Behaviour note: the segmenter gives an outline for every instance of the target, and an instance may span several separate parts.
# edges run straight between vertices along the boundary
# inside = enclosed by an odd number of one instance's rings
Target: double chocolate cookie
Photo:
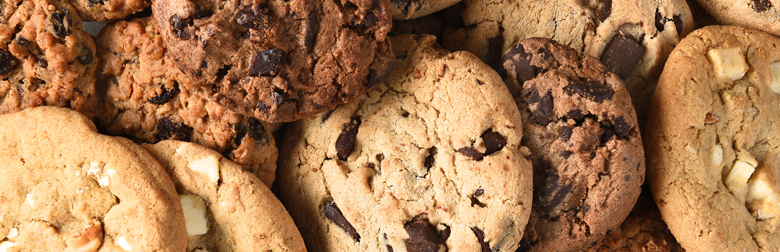
[[[163,38],[176,64],[193,82],[193,88],[203,89],[211,100],[239,113],[270,122],[288,122],[334,108],[338,105],[352,100],[383,81],[393,69],[394,60],[387,35],[391,26],[391,13],[389,0],[354,0],[346,1],[324,0],[252,0],[248,1],[230,0],[161,0],[154,2],[152,10]]]
[[[645,173],[643,148],[635,113],[628,93],[618,76],[610,72],[595,58],[588,56],[579,59],[575,50],[546,38],[533,38],[519,41],[504,54],[504,65],[509,77],[505,82],[513,94],[523,121],[523,136],[522,145],[530,149],[534,172],[534,195],[533,208],[524,239],[524,245],[530,251],[574,251],[583,249],[602,237],[610,230],[620,225],[632,209],[640,193]]]
[[[673,234],[686,250],[709,251],[743,250],[748,251],[780,251],[780,183],[780,163],[777,137],[780,133],[780,64],[780,39],[764,32],[735,26],[709,26],[693,32],[680,43],[671,54],[654,95],[647,127],[648,177],[655,200],[663,217]]]
[[[399,64],[386,83],[369,92],[358,100],[335,109],[288,125],[280,157],[279,182],[281,197],[303,235],[311,251],[516,251],[523,233],[531,208],[531,163],[525,158],[529,151],[519,144],[523,133],[520,116],[510,94],[497,73],[469,52],[450,53],[438,47],[433,36],[405,35],[391,39]]]
[[[702,8],[706,10],[711,15],[719,22],[723,24],[738,25],[767,32],[776,36],[780,36],[780,1],[772,0],[696,0]]]

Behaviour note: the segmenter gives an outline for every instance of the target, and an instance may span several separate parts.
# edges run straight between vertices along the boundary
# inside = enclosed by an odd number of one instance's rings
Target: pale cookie
[[[764,31],[776,36],[780,36],[780,1],[776,0],[696,0],[702,8],[706,10],[711,15],[719,22],[723,24],[738,25],[745,27]]]
[[[510,94],[497,73],[469,52],[450,53],[438,47],[433,36],[404,35],[391,39],[399,64],[386,83],[354,102],[343,105],[336,109],[289,125],[280,157],[279,182],[281,197],[300,229],[309,249],[316,251],[489,251],[515,251],[521,238],[530,212],[532,192],[531,164],[524,155],[529,151],[520,145],[522,130],[520,116]]]
[[[661,213],[673,234],[687,251],[780,251],[780,205],[778,201],[780,186],[777,182],[780,175],[780,163],[777,137],[780,133],[780,64],[780,38],[759,31],[735,26],[709,26],[693,32],[677,46],[670,56],[653,98],[646,133],[649,183]]]
[[[186,246],[185,224],[181,206],[173,184],[164,170],[154,158],[129,140],[100,135],[89,119],[69,109],[50,107],[40,107],[0,116],[0,157],[4,164],[0,169],[0,176],[7,179],[0,186],[0,238],[0,247],[6,246],[4,251],[182,251]]]

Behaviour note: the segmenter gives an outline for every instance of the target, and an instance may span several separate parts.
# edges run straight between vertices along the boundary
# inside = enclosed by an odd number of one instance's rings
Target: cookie
[[[107,21],[123,19],[135,13],[141,12],[150,7],[152,2],[149,0],[67,0],[73,5],[83,19],[87,21],[92,21],[105,22]]]
[[[516,251],[530,212],[532,168],[524,155],[528,151],[520,145],[522,130],[519,113],[499,75],[469,52],[450,53],[438,47],[433,36],[405,35],[391,39],[399,63],[385,85],[381,85],[354,102],[343,105],[336,109],[287,125],[286,136],[280,155],[279,184],[280,197],[300,229],[309,249],[315,251],[491,251]]]
[[[778,177],[780,165],[775,140],[780,131],[777,122],[780,118],[780,56],[780,38],[759,31],[735,26],[709,26],[691,33],[675,49],[670,56],[653,98],[646,132],[648,165],[648,178],[655,200],[664,219],[680,244],[687,250],[706,251],[744,250],[749,251],[780,251],[780,213]]]
[[[403,20],[410,19],[414,19],[428,15],[448,7],[460,1],[461,0],[391,0],[392,13],[394,19],[399,19]]]
[[[449,50],[467,50],[474,53],[496,69],[501,69],[502,53],[519,40],[534,37],[546,37],[571,47],[581,56],[590,55],[598,59],[610,70],[624,80],[638,114],[640,126],[644,126],[647,108],[657,79],[669,54],[682,37],[693,30],[694,26],[690,11],[684,0],[638,0],[532,1],[480,0],[465,0],[463,5],[451,7],[458,10],[463,21],[463,26],[449,28],[444,32],[443,47]]]
[[[81,21],[76,11],[69,5],[60,1],[38,0],[9,0],[0,5],[0,113],[16,112],[25,108],[45,105],[67,107],[86,114],[95,114],[88,111],[95,106],[90,103],[95,91],[95,83],[94,72],[96,68],[95,46],[91,36],[81,30]]]
[[[162,0],[153,2],[153,13],[165,43],[177,65],[193,82],[194,86],[207,92],[209,99],[241,114],[272,122],[288,122],[331,109],[352,100],[383,81],[393,69],[394,60],[387,35],[391,26],[390,5],[388,0],[321,1],[305,0],[282,1],[196,0]]]
[[[99,91],[100,97],[104,99],[107,109],[103,113],[98,126],[108,134],[125,136],[142,142],[153,143],[167,139],[174,139],[193,142],[213,149],[256,174],[268,186],[272,185],[275,176],[277,153],[274,139],[270,132],[269,125],[254,118],[237,114],[208,99],[203,93],[189,88],[190,79],[176,68],[172,59],[168,57],[160,35],[154,24],[154,19],[148,17],[126,21],[122,20],[110,24],[102,30],[97,40],[99,64],[98,73],[100,86],[106,88]]]
[[[719,22],[723,24],[736,25],[759,30],[772,34],[776,36],[780,36],[780,2],[773,0],[696,0],[700,6]]]
[[[43,106],[0,116],[0,157],[5,164],[0,168],[0,175],[9,179],[0,185],[0,244],[7,251],[181,251],[186,247],[185,220],[173,184],[165,171],[153,157],[128,140],[99,134],[89,119],[69,109]]]
[[[282,204],[266,186],[253,174],[245,170],[240,166],[222,157],[220,153],[196,144],[172,140],[166,140],[153,145],[144,144],[143,148],[147,150],[160,161],[170,175],[177,189],[184,211],[189,241],[186,251],[306,251],[302,238],[292,219]]]
[[[523,138],[521,145],[529,147],[534,171],[534,195],[533,208],[524,239],[532,251],[576,251],[585,248],[602,237],[610,230],[618,226],[628,215],[640,194],[645,172],[643,148],[635,112],[631,104],[631,99],[620,78],[591,56],[579,58],[576,51],[567,46],[545,38],[532,38],[519,41],[505,53],[503,65],[509,77],[506,82],[515,99],[523,121]]]

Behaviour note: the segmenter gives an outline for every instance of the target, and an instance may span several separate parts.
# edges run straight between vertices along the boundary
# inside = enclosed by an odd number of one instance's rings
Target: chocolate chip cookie
[[[443,9],[452,5],[460,1],[461,0],[391,0],[392,13],[394,19],[414,19],[425,16]]]
[[[780,68],[780,39],[764,32],[735,26],[709,26],[690,33],[673,51],[661,76],[651,105],[646,134],[648,165],[648,178],[655,200],[664,219],[679,242],[686,250],[709,251],[741,250],[750,251],[780,251],[780,210],[778,177],[780,173],[780,162],[776,140],[780,130]]]
[[[70,5],[59,1],[39,0],[5,0],[0,5],[0,113],[5,113],[19,111],[25,108],[45,105],[67,107],[86,114],[95,114],[88,111],[95,106],[90,103],[95,91],[95,83],[94,72],[96,68],[95,46],[91,36],[81,30],[81,21],[78,15]]]
[[[201,92],[196,89],[190,89],[190,79],[176,68],[165,47],[151,17],[127,21],[123,20],[110,24],[102,30],[97,40],[100,63],[98,71],[98,83],[104,88],[99,91],[100,97],[105,100],[106,111],[102,113],[99,126],[109,134],[126,136],[143,142],[154,143],[161,140],[170,139],[189,141],[206,146],[215,150],[259,176],[266,185],[270,186],[275,178],[277,151],[273,137],[269,131],[269,125],[254,118],[237,114],[210,100]]]
[[[160,161],[170,175],[177,190],[182,205],[187,226],[186,232],[189,238],[187,252],[200,251],[306,251],[302,238],[292,219],[282,204],[266,186],[256,176],[223,157],[217,152],[196,144],[172,140],[166,140],[153,145],[144,144],[143,148],[147,150]]]
[[[644,126],[646,112],[657,78],[661,71],[668,55],[681,38],[693,30],[694,26],[689,8],[684,0],[596,0],[574,1],[541,0],[533,1],[480,0],[465,0],[463,5],[451,7],[457,9],[463,21],[463,26],[447,28],[442,46],[450,50],[467,50],[474,53],[496,69],[501,69],[502,53],[519,40],[534,37],[546,37],[571,47],[581,56],[590,55],[598,59],[610,70],[624,80],[638,114],[640,128]]]
[[[532,251],[574,251],[583,249],[603,236],[622,222],[630,212],[640,193],[645,173],[643,147],[631,99],[620,78],[591,56],[578,57],[577,52],[569,47],[546,38],[532,38],[519,41],[505,53],[503,65],[509,77],[506,82],[515,99],[523,121],[523,139],[521,145],[529,147],[534,171],[534,197],[533,208],[524,239]]]
[[[720,23],[725,24],[738,25],[767,32],[776,36],[780,36],[780,1],[772,0],[696,0],[702,8],[706,10],[711,15]]]
[[[165,171],[154,158],[129,140],[99,134],[90,120],[70,109],[43,106],[0,116],[0,157],[3,161],[0,171],[0,176],[6,178],[0,186],[0,247],[7,251],[183,251],[186,247],[185,219],[173,184]]]
[[[193,81],[194,87],[205,90],[211,100],[239,113],[270,122],[288,122],[331,109],[356,98],[385,79],[393,69],[394,60],[387,35],[391,26],[390,0],[352,0],[348,1],[320,0],[265,1],[261,0],[242,1],[236,0],[161,0],[154,2],[152,10],[163,38],[176,64]]]
[[[132,14],[140,12],[151,6],[152,0],[65,0],[69,1],[86,21],[91,21],[106,22],[106,21],[123,19]]]
[[[529,151],[520,145],[522,126],[519,114],[510,94],[497,73],[469,52],[450,53],[438,47],[433,36],[404,35],[392,38],[393,48],[399,63],[385,85],[381,85],[354,102],[343,105],[336,109],[288,125],[280,157],[279,183],[281,198],[301,231],[309,249],[315,251],[501,251],[515,251],[521,239],[531,207],[532,164],[525,158]]]

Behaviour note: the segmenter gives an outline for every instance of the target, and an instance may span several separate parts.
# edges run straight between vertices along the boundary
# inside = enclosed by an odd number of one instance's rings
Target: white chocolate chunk
[[[5,252],[10,248],[17,245],[15,243],[8,241],[2,241],[4,242],[0,242],[0,252]]]
[[[117,173],[114,169],[108,168],[105,173],[107,176],[112,177],[116,175]]]
[[[132,251],[132,247],[130,245],[123,236],[116,239],[115,243],[124,250],[127,251]]]
[[[734,47],[735,48],[721,49],[710,49],[707,53],[707,57],[712,65],[716,76],[720,78],[729,78],[731,81],[740,79],[744,76],[748,69],[748,66],[742,53],[740,48]]]
[[[67,247],[65,252],[92,252],[97,251],[102,244],[103,240],[103,231],[101,225],[97,224],[86,228],[82,234],[78,234],[66,240]]]
[[[32,207],[36,206],[35,205],[35,203],[33,199],[32,198],[31,194],[27,194],[26,196],[26,200],[25,201]]]
[[[747,203],[758,200],[763,200],[770,196],[774,191],[772,187],[765,180],[761,179],[751,179],[748,183],[748,193],[746,199]]]
[[[755,217],[760,220],[769,219],[780,215],[780,203],[778,200],[777,194],[773,194],[762,200],[753,202],[748,205],[750,209],[755,211]]]
[[[91,162],[87,174],[90,175],[96,175],[101,172],[104,166],[104,164],[99,162]]]
[[[208,176],[209,180],[216,183],[220,179],[219,170],[219,159],[212,155],[190,163],[189,162],[188,167],[194,171],[202,174]]]
[[[771,76],[770,88],[775,94],[780,94],[780,62],[772,62],[771,64],[770,62]]]
[[[8,235],[6,236],[9,238],[14,238],[18,237],[19,233],[18,234],[18,229],[14,228],[11,228],[9,231]]]
[[[98,184],[103,187],[111,185],[110,184],[110,178],[107,176],[104,177],[99,179],[98,180]]]
[[[194,195],[179,195],[184,214],[186,231],[189,236],[200,235],[207,233],[208,229],[208,220],[206,216],[206,207],[205,203],[202,198]]]
[[[723,158],[723,149],[720,144],[715,144],[712,148],[712,152],[711,159],[712,163],[711,164],[712,167],[719,168],[722,166]]]
[[[734,164],[731,169],[725,180],[725,184],[728,189],[733,193],[741,191],[744,192],[743,190],[747,185],[748,180],[755,170],[757,163],[755,162],[745,161],[739,158]]]

